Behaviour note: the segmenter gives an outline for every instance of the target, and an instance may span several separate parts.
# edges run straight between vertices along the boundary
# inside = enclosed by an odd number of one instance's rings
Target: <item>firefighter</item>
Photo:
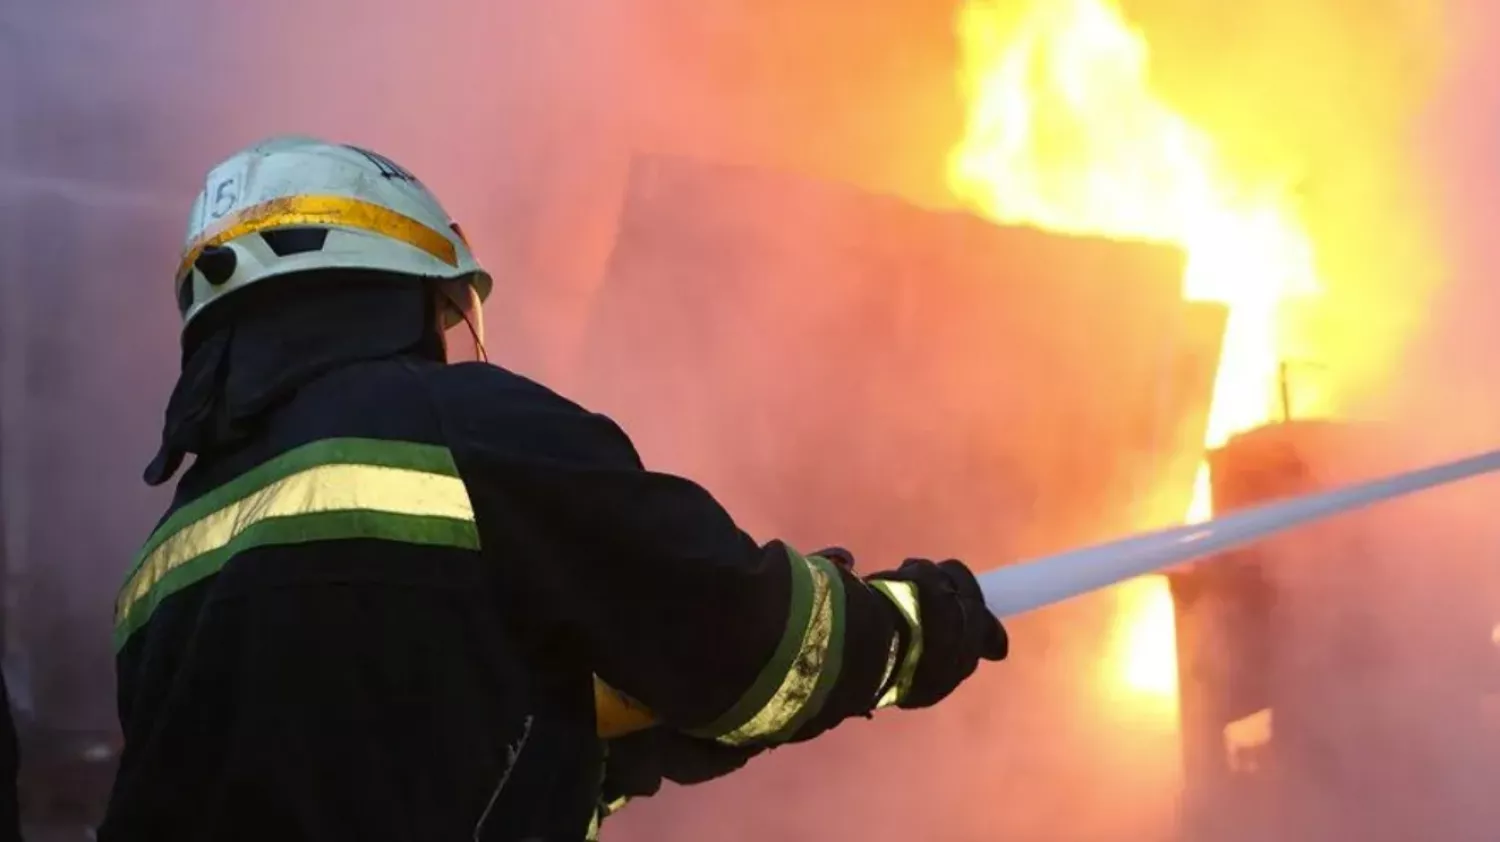
[[[175,286],[183,325],[181,374],[167,406],[161,445],[144,478],[155,487],[183,470],[169,508],[131,565],[117,601],[115,641],[124,754],[99,837],[104,842],[234,842],[238,840],[581,840],[596,832],[606,803],[653,792],[663,779],[691,782],[725,775],[768,747],[806,740],[880,707],[926,708],[948,695],[984,661],[1005,658],[1007,637],[962,563],[909,560],[895,570],[858,578],[846,553],[803,553],[781,541],[754,542],[701,486],[645,468],[619,426],[514,373],[484,362],[481,302],[493,286],[459,228],[413,174],[376,152],[298,136],[256,143],[211,170],[193,208]],[[606,742],[598,733],[611,699],[644,730]]]

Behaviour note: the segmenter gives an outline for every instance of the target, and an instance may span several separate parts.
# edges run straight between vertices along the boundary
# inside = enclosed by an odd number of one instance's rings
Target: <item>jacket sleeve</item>
[[[896,679],[912,631],[897,594],[868,585],[837,564],[775,540],[761,545],[744,533],[711,494],[689,480],[645,469],[625,434],[614,423],[532,385],[491,413],[474,409],[493,398],[472,401],[455,425],[461,469],[474,494],[482,541],[514,557],[500,560],[506,587],[519,595],[524,612],[576,641],[600,678],[649,709],[667,726],[734,745],[771,744],[809,739],[850,716],[869,714]]]

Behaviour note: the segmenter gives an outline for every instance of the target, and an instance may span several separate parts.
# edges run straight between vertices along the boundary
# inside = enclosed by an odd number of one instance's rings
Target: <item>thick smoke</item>
[[[1385,387],[1373,394],[1369,412],[1387,418],[1403,432],[1402,449],[1415,459],[1500,448],[1500,401],[1493,386],[1500,374],[1500,352],[1495,325],[1500,306],[1494,274],[1500,255],[1494,233],[1500,210],[1500,172],[1495,115],[1500,114],[1500,62],[1495,42],[1500,10],[1484,0],[1450,2],[1452,53],[1440,95],[1432,100],[1417,137],[1435,229],[1440,233],[1443,281],[1420,320],[1420,329],[1404,364],[1389,371]],[[1391,626],[1407,632],[1410,656],[1438,666],[1456,661],[1450,644],[1433,639],[1452,625],[1450,612],[1474,612],[1472,625],[1492,626],[1500,634],[1500,581],[1494,565],[1500,534],[1491,515],[1499,488],[1492,478],[1426,496],[1404,507],[1403,563],[1420,568],[1398,592],[1384,595],[1392,612]],[[1459,729],[1430,710],[1410,743],[1415,759],[1469,804],[1484,804],[1486,796],[1471,789],[1495,757],[1485,743],[1458,743]],[[1488,693],[1485,710],[1492,729],[1497,721],[1495,668],[1500,650],[1491,648],[1489,669],[1474,671],[1463,678]],[[1440,827],[1429,838],[1484,838],[1475,827]],[[1449,693],[1475,693],[1448,673]],[[1497,821],[1491,811],[1488,829]]]
[[[1492,448],[1500,406],[1494,387],[1500,368],[1500,346],[1494,326],[1495,313],[1500,311],[1500,289],[1495,282],[1495,268],[1500,257],[1500,242],[1493,236],[1500,213],[1500,156],[1497,151],[1500,104],[1500,62],[1493,39],[1500,12],[1484,0],[1463,0],[1452,5],[1455,54],[1440,96],[1433,100],[1418,137],[1437,227],[1442,235],[1445,282],[1433,300],[1418,343],[1404,366],[1393,369],[1380,409],[1423,430],[1427,446],[1440,450]]]
[[[204,4],[178,0],[55,0],[0,6],[0,213],[0,320],[5,352],[25,351],[24,367],[4,365],[5,498],[23,522],[7,537],[36,607],[6,621],[48,646],[31,659],[70,665],[37,693],[51,716],[80,728],[108,724],[112,702],[107,645],[110,604],[119,573],[164,501],[139,484],[176,366],[176,328],[168,280],[186,207],[203,168],[242,144],[284,130],[317,133],[378,148],[419,173],[446,200],[500,280],[487,312],[497,359],[564,389],[588,379],[576,366],[587,314],[608,257],[631,154],[669,151],[831,177],[935,206],[950,203],[942,180],[947,149],[962,133],[952,29],[956,7],[943,3],[751,2],[691,3],[668,0],[435,0],[421,4],[269,1],[255,4]],[[1458,409],[1433,418],[1456,447],[1496,427],[1487,329],[1490,202],[1500,200],[1483,111],[1497,99],[1491,45],[1447,42],[1443,33],[1496,31],[1481,0],[1466,0],[1441,32],[1428,3],[1281,2],[1228,5],[1136,0],[1125,6],[1151,37],[1164,93],[1204,124],[1252,141],[1234,155],[1294,157],[1305,166],[1311,223],[1322,243],[1328,280],[1351,306],[1329,330],[1394,348],[1420,324],[1420,375],[1410,372],[1386,392]],[[987,671],[942,709],[852,724],[819,745],[780,750],[733,779],[633,806],[605,832],[617,839],[1085,840],[1166,836],[1173,812],[1176,739],[1162,711],[1108,696],[1097,663],[1110,644],[1109,595],[1015,624],[1012,662]],[[1415,185],[1410,121],[1433,83],[1439,49],[1469,56],[1426,128],[1437,188]],[[1453,278],[1423,321],[1429,291],[1442,268],[1426,229],[1441,222]],[[1389,355],[1337,355],[1325,362],[1398,371]],[[673,406],[628,406],[622,420],[659,417]],[[1429,195],[1443,195],[1446,218],[1427,216]],[[943,552],[943,547],[901,547],[880,552]],[[791,477],[831,466],[789,465]]]

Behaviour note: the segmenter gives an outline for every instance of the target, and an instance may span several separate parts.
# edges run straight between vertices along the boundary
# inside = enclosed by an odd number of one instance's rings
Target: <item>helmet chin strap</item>
[[[487,351],[484,342],[484,334],[482,322],[477,323],[465,311],[461,316],[469,330],[475,344],[477,361],[488,363]]]
[[[474,342],[477,361],[488,362],[481,306],[473,284],[465,282],[462,286],[469,300],[467,303],[458,301],[456,295],[449,284],[439,284],[439,290],[442,300],[449,306],[455,309],[469,331]]]

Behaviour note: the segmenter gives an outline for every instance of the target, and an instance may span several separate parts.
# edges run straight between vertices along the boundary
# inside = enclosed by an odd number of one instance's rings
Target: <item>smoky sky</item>
[[[679,0],[434,0],[420,4],[274,0],[253,4],[207,4],[176,0],[11,0],[0,8],[0,342],[0,400],[9,549],[28,597],[5,621],[24,640],[38,714],[73,727],[110,727],[113,699],[108,638],[110,607],[120,574],[166,500],[140,483],[176,371],[178,339],[170,276],[189,203],[204,170],[234,149],[276,132],[306,132],[376,148],[416,172],[442,197],[498,280],[486,313],[495,358],[566,391],[590,382],[581,353],[598,284],[605,273],[633,153],[669,153],[784,170],[846,182],[936,208],[953,204],[942,181],[947,150],[962,134],[952,4],[910,0],[874,5],[826,0],[690,3]],[[782,749],[728,781],[665,793],[611,821],[606,839],[944,839],[949,840],[1163,838],[1174,808],[1176,735],[1154,712],[1102,695],[1094,680],[1100,652],[1110,647],[1112,598],[1100,595],[1016,625],[1012,662],[985,670],[944,708],[850,724],[818,745]],[[1400,426],[1414,459],[1491,444],[1500,406],[1491,387],[1500,370],[1493,224],[1499,217],[1500,14],[1485,0],[1448,0],[1443,20],[1412,16],[1409,4],[1369,4],[1359,22],[1384,51],[1364,74],[1316,73],[1318,101],[1285,102],[1285,91],[1262,85],[1242,101],[1198,84],[1163,89],[1206,121],[1299,120],[1305,132],[1271,133],[1271,154],[1312,147],[1327,160],[1346,142],[1332,99],[1352,83],[1398,86],[1406,67],[1430,89],[1403,91],[1401,108],[1369,118],[1385,133],[1365,163],[1401,169],[1400,190],[1365,191],[1356,177],[1325,188],[1325,200],[1359,207],[1318,211],[1341,238],[1341,280],[1381,265],[1379,237],[1355,250],[1347,228],[1384,225],[1380,202],[1424,231],[1396,263],[1424,271],[1380,273],[1379,295],[1355,296],[1379,337],[1401,335],[1401,366],[1386,359],[1361,396],[1368,411]],[[1318,50],[1319,29],[1277,18],[1313,6],[1326,24],[1343,3],[1263,3],[1234,51],[1257,60],[1218,66],[1228,89],[1282,50],[1308,64],[1355,52]],[[1474,520],[1486,501],[1479,490],[1408,512],[1415,532],[1436,523],[1466,558],[1495,546]],[[1123,3],[1184,64],[1219,37],[1176,2]],[[624,425],[669,423],[675,407],[648,401],[621,408]],[[1433,35],[1436,53],[1399,37],[1407,29]],[[838,466],[785,465],[790,478]],[[918,547],[878,547],[879,553],[938,552]],[[739,498],[730,478],[713,489]],[[628,358],[610,376],[631,377]],[[670,451],[645,456],[671,466]]]

